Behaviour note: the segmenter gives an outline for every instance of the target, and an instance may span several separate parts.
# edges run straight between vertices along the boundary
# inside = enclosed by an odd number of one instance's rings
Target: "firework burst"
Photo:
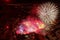
[[[28,16],[26,20],[22,20],[24,21],[20,24],[22,25],[19,25],[16,31],[17,34],[28,34],[34,32],[34,33],[38,33],[39,34],[41,32],[42,36],[43,34],[42,35],[43,31],[42,33],[41,31],[45,28],[45,24],[40,20],[35,18],[36,19],[29,17]]]
[[[58,8],[57,7],[54,3],[48,2],[43,4],[39,6],[38,7],[38,11],[37,12],[39,16],[40,19],[47,25],[53,25],[55,23],[57,16],[58,12]]]

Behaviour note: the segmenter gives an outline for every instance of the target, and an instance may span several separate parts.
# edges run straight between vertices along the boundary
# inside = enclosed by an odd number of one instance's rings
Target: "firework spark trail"
[[[57,7],[54,3],[48,2],[43,4],[39,6],[38,7],[38,11],[37,12],[39,16],[40,19],[47,25],[53,25],[54,24],[57,17],[58,12],[58,8]]]

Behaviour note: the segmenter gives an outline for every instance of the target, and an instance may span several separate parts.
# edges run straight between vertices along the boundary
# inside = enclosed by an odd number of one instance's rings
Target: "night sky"
[[[0,0],[0,40],[60,40],[60,0]],[[52,28],[49,31],[47,31],[47,35],[42,35],[41,33],[38,34],[39,33],[32,32],[27,34],[18,34],[16,32],[17,29],[16,29],[20,24],[22,24],[22,23],[24,20],[27,20],[30,21],[30,19],[32,20],[34,23],[36,18],[37,19],[36,21],[38,21],[38,24],[40,22],[39,19],[37,18],[37,15],[36,15],[36,10],[35,10],[36,8],[39,4],[46,3],[46,2],[52,2],[52,3],[55,3],[58,6],[58,15],[56,19],[56,24],[52,26]],[[35,18],[35,19],[32,18]],[[29,18],[31,18],[29,19]],[[34,24],[32,23],[32,24]],[[30,17],[29,17],[30,16]],[[43,24],[43,23],[42,24]]]

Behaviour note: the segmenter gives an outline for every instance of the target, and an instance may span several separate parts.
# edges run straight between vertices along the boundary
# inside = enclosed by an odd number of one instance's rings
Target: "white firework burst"
[[[38,7],[38,11],[37,12],[39,16],[40,19],[47,25],[53,25],[56,20],[58,12],[58,8],[57,7],[54,3],[48,2],[43,4],[39,6]]]

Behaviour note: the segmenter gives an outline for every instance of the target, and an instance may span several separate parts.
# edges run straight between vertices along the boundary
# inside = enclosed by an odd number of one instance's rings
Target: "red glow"
[[[21,23],[23,25],[20,25],[16,31],[17,34],[28,34],[32,32],[38,33],[42,31],[45,27],[44,23],[42,21],[35,18],[33,18],[29,17]]]
[[[33,7],[31,11],[31,13],[36,15],[36,14],[38,10],[38,5],[36,4],[34,5],[33,6]]]
[[[7,29],[9,29],[9,26],[6,26]]]
[[[4,2],[9,3],[12,1],[10,0],[4,0]]]

